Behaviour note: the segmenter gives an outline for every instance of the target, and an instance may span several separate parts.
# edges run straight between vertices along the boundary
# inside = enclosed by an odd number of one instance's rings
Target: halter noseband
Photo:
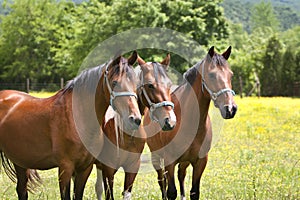
[[[108,77],[107,79],[108,70],[108,66],[109,66],[111,62],[106,65],[106,68],[104,76],[104,81],[106,82],[108,90],[109,90],[110,96],[110,105],[113,109],[114,110],[116,111],[116,109],[114,105],[114,100],[116,97],[127,96],[134,96],[137,100],[137,96],[136,93],[127,91],[121,92],[116,92],[112,90],[109,84]]]
[[[222,89],[217,92],[212,92],[214,91],[210,90],[206,83],[204,79],[204,65],[205,61],[204,61],[201,66],[202,66],[202,72],[201,76],[202,80],[202,91],[204,91],[203,88],[204,86],[205,88],[210,95],[211,99],[215,102],[219,96],[223,94],[228,92],[232,94],[234,96],[235,96],[235,92],[231,89],[230,88],[226,88]]]
[[[157,109],[162,107],[171,106],[173,110],[174,108],[174,104],[172,102],[168,101],[164,101],[157,103],[153,103],[149,97],[145,89],[144,84],[145,86],[144,82],[143,75],[141,75],[141,83],[140,87],[144,96],[146,99],[149,106],[150,114],[149,112],[150,118],[153,122],[154,121],[158,122],[160,120],[157,120],[154,116],[153,112]],[[155,62],[153,62],[154,69],[154,73],[156,82],[158,82],[157,79],[157,63]],[[143,71],[142,72],[143,74]]]

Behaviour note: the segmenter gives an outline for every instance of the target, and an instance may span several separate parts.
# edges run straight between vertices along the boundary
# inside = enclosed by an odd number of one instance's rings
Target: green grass
[[[221,132],[214,135],[215,141],[212,149],[209,154],[209,161],[201,181],[201,199],[243,199],[247,200],[252,199],[259,199],[263,200],[268,199],[300,199],[300,99],[286,98],[235,98],[239,107],[237,114],[234,119],[223,121],[218,117],[213,121],[219,120],[217,124],[224,124]],[[156,174],[151,167],[138,174],[133,191],[133,199],[160,199],[161,195],[159,189],[156,178]],[[59,199],[59,194],[57,176],[57,169],[40,172],[44,183],[42,187],[38,188],[34,195],[30,194],[29,199]],[[15,186],[2,171],[0,175],[0,199],[18,199],[15,190]],[[94,184],[96,180],[95,170],[93,170],[85,189],[85,199],[96,199],[94,188]],[[123,183],[124,173],[118,171],[115,182],[115,195],[116,199],[122,199],[121,193],[123,189]],[[186,178],[186,186],[187,196],[191,186],[191,167]],[[211,107],[213,112],[216,110]]]

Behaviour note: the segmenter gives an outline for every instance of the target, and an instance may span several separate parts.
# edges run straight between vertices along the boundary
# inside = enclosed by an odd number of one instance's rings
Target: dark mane
[[[202,61],[198,63],[189,69],[184,73],[184,78],[188,83],[192,85],[193,84],[195,80],[198,75],[199,71],[198,66],[202,64],[204,61],[203,59]],[[222,55],[215,53],[211,61],[213,65],[217,66],[218,67],[226,67],[228,66],[228,62],[227,61]],[[206,57],[205,59],[207,59]]]
[[[152,64],[157,64],[155,65],[160,67],[157,67],[158,73],[159,74],[163,77],[168,77],[166,69],[164,67],[163,68],[161,64],[153,62],[155,63]]]
[[[108,71],[113,70],[109,73],[109,75],[110,73],[109,78],[111,78],[111,76],[122,76],[123,74],[127,74],[126,75],[129,79],[133,79],[134,76],[135,78],[135,76],[134,72],[132,68],[128,63],[127,59],[126,59],[122,57],[121,60],[121,65],[120,63],[119,67],[109,67]]]
[[[215,56],[214,54],[212,61],[214,65],[215,63],[215,65],[220,67],[225,66],[229,65],[228,64],[227,60],[221,55],[216,53],[215,52]]]
[[[198,71],[197,66],[202,64],[203,61],[199,62],[201,63],[198,63],[186,71],[183,76],[184,76],[184,79],[191,85],[193,84],[195,80],[198,75],[199,72]]]
[[[98,66],[93,68],[87,69],[83,71],[77,76],[73,79],[69,81],[68,82],[64,88],[62,90],[63,93],[67,92],[72,91],[75,85],[81,85],[86,84],[88,90],[92,85],[88,83],[94,82],[92,81],[98,78],[98,81],[101,75],[102,68],[105,64]]]

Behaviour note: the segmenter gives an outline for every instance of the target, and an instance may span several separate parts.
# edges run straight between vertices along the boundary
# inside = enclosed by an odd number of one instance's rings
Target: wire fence
[[[6,82],[0,82],[0,90],[16,90],[23,91],[29,93],[29,91],[42,91],[53,92],[57,91],[62,88],[63,88],[65,83],[63,78],[61,78],[60,82],[55,82],[49,83],[43,82],[45,83],[32,82],[28,79],[27,79],[23,82],[16,82],[12,83]]]

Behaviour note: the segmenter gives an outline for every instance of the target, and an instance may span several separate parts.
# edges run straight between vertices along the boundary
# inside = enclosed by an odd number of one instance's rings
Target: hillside
[[[241,23],[246,31],[250,32],[250,27],[249,23],[251,14],[251,10],[253,6],[257,3],[261,2],[261,0],[224,0],[222,4],[225,14],[226,18],[235,23]],[[281,25],[280,28],[283,31],[300,24],[300,10],[300,0],[271,0],[275,13]]]

